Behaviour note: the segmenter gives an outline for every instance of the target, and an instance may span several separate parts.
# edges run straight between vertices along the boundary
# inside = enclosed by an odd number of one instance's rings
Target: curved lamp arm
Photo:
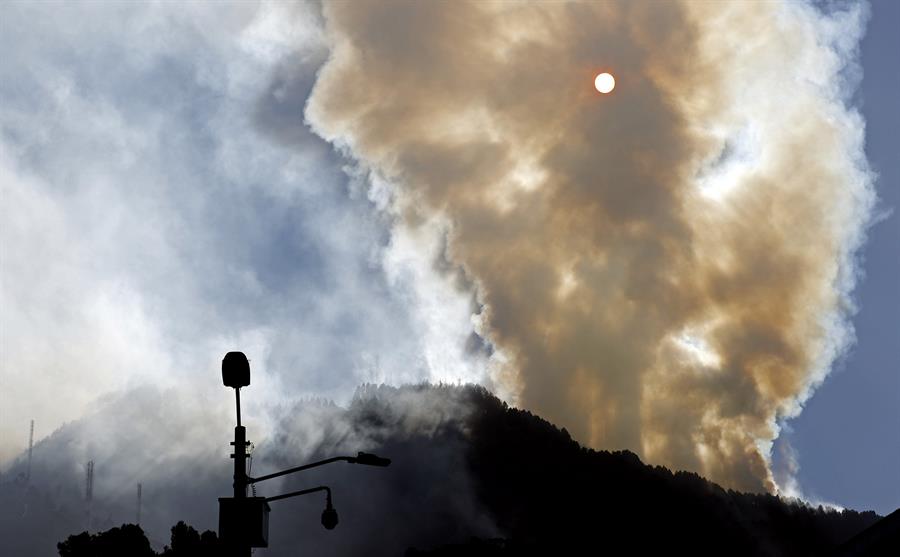
[[[379,457],[373,454],[363,452],[359,452],[356,457],[344,456],[333,457],[328,459],[296,467],[255,478],[247,477],[247,484],[252,484],[270,479],[306,470],[312,468],[340,461],[344,461],[354,464],[361,464],[373,466],[386,467],[391,464],[391,460],[386,458]]]
[[[287,493],[271,497],[265,498],[266,502],[270,502],[287,498],[304,495],[321,491],[325,491],[327,498],[327,504],[330,508],[332,504],[332,496],[330,488],[326,486],[318,486],[316,487]]]

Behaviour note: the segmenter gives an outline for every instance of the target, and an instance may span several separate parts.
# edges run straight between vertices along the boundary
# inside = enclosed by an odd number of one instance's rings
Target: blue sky
[[[874,1],[866,35],[861,44],[863,77],[858,100],[866,120],[866,153],[873,168],[878,174],[877,186],[881,213],[887,216],[871,228],[863,254],[865,277],[860,284],[856,296],[859,312],[854,319],[857,344],[809,401],[803,413],[789,424],[793,430],[788,436],[800,455],[800,479],[808,489],[822,497],[853,508],[873,508],[884,514],[900,506],[900,484],[896,472],[900,467],[900,213],[900,163],[897,140],[900,135],[900,104],[896,99],[900,84],[900,70],[895,55],[900,51],[900,36],[895,32],[900,16],[900,4],[886,0]]]
[[[243,349],[253,361],[255,396],[247,407],[264,427],[268,410],[315,395],[346,402],[360,382],[472,381],[490,384],[503,353],[490,349],[472,283],[451,265],[444,221],[414,227],[394,206],[398,191],[360,162],[351,145],[327,143],[311,129],[302,112],[331,50],[319,10],[313,4],[256,4],[238,2],[216,10],[209,4],[5,4],[0,24],[0,48],[11,54],[0,60],[0,176],[2,180],[2,322],[1,468],[26,446],[28,421],[35,418],[38,440],[64,424],[90,415],[102,397],[146,387],[177,388],[206,409],[194,427],[207,427],[231,409],[217,382],[219,358],[228,350]],[[866,154],[877,175],[878,213],[887,216],[870,228],[862,256],[865,275],[857,287],[856,342],[785,431],[773,454],[778,466],[784,439],[796,450],[801,491],[819,500],[886,513],[900,505],[900,371],[900,215],[900,164],[896,155],[900,110],[895,98],[900,82],[895,57],[900,48],[897,3],[876,1],[861,45],[862,83],[855,99],[866,121]],[[90,457],[87,445],[73,449],[78,460]]]

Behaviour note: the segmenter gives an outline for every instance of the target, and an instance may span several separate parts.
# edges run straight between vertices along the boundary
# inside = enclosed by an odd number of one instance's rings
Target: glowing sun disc
[[[595,88],[601,93],[606,94],[611,92],[615,87],[615,78],[611,74],[607,73],[602,73],[597,75],[594,82]]]

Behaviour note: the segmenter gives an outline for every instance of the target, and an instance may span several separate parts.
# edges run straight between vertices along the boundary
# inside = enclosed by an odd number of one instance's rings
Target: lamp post
[[[224,385],[235,389],[236,403],[236,426],[234,432],[234,441],[231,443],[236,451],[231,456],[234,460],[234,481],[233,486],[235,499],[246,498],[247,477],[246,472],[246,447],[250,444],[246,440],[246,430],[241,423],[240,388],[250,385],[250,375],[249,362],[244,354],[240,352],[230,352],[225,355],[222,364],[222,376]]]
[[[295,467],[255,478],[249,477],[246,472],[247,447],[246,430],[241,424],[240,389],[250,385],[249,362],[243,352],[228,352],[222,360],[222,379],[224,385],[235,389],[237,422],[234,432],[234,453],[230,455],[234,460],[233,498],[219,498],[220,507],[219,520],[219,538],[231,557],[248,557],[252,547],[268,547],[268,526],[269,502],[324,491],[326,492],[326,507],[322,514],[321,520],[324,527],[330,530],[338,525],[338,517],[332,503],[332,491],[327,485],[287,493],[271,497],[247,497],[248,485],[340,461],[371,466],[388,467],[392,460],[360,451],[356,456],[339,456]]]

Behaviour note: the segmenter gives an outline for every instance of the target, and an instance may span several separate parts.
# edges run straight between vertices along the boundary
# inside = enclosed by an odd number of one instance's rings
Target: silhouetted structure
[[[248,476],[246,471],[247,447],[251,444],[246,439],[246,430],[241,423],[240,389],[250,385],[250,374],[249,361],[242,352],[228,352],[222,360],[222,380],[224,385],[235,389],[236,403],[236,426],[234,432],[234,453],[230,455],[234,462],[234,497],[219,498],[219,538],[222,547],[229,556],[245,557],[250,555],[251,547],[268,547],[268,517],[270,510],[269,502],[319,492],[326,491],[326,506],[321,516],[321,523],[329,531],[338,525],[338,515],[333,506],[331,489],[327,486],[319,486],[270,497],[247,497],[247,487],[256,483],[340,461],[373,466],[388,467],[392,461],[360,451],[356,457],[339,456],[255,478]]]
[[[34,421],[33,418],[30,422],[30,428],[29,441],[28,456],[26,474],[26,484],[30,484],[31,475],[32,467],[33,445],[34,435]]]
[[[92,512],[93,490],[93,483],[94,461],[92,460],[87,463],[86,468],[85,502],[86,508],[86,531],[91,529]]]

